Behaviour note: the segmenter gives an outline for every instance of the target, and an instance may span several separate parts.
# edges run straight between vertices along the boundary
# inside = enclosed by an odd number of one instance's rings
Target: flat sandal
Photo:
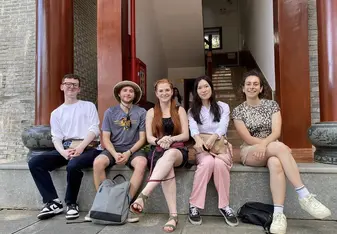
[[[147,196],[142,193],[140,193],[137,198],[136,200],[138,199],[142,199],[143,203],[143,206],[136,202],[133,202],[130,207],[130,209],[133,213],[138,214],[144,213],[143,212],[143,210],[146,202],[148,198],[148,196]],[[132,206],[137,205],[139,207],[141,207],[141,209],[136,209]]]
[[[166,224],[163,226],[163,231],[169,233],[174,232],[176,230],[178,223],[178,218],[177,214],[176,216],[171,215],[173,216],[170,216],[167,222],[167,223],[171,221],[172,220],[176,221],[175,222],[175,225],[171,224]],[[167,231],[164,229],[165,227],[169,227],[172,228],[172,231]]]

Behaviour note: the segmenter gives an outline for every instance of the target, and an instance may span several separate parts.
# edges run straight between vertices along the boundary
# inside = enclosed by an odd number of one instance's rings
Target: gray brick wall
[[[97,99],[97,31],[96,33],[97,25],[96,15],[97,9],[96,4],[96,0],[74,0],[74,72],[79,75],[85,78],[84,79],[81,85],[81,90],[80,97],[81,99],[91,101],[95,103]]]
[[[6,159],[11,161],[24,159],[28,151],[23,145],[21,139],[21,134],[24,129],[33,125],[35,112],[34,108],[35,98],[35,23],[36,17],[35,0],[1,0],[0,29],[0,161]],[[94,102],[96,101],[97,91],[97,57],[96,34],[96,0],[74,0],[74,67],[75,73],[85,77],[80,98]]]
[[[309,32],[308,36],[309,44],[310,74],[311,96],[311,119],[312,123],[319,122],[320,120],[319,94],[318,70],[317,37],[317,25],[316,4],[316,0],[308,0],[308,18],[309,24],[308,22]]]
[[[35,69],[35,0],[1,0],[0,29],[0,159],[6,158],[10,160],[22,159],[27,152],[21,141],[21,134],[24,128],[34,124]]]

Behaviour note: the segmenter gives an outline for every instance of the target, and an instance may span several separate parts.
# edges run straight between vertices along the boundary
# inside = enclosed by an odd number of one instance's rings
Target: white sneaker
[[[301,208],[309,213],[309,214],[318,219],[323,219],[331,215],[331,211],[314,197],[317,196],[313,194],[309,194],[309,195],[301,199],[299,199],[299,201]]]
[[[90,216],[90,210],[88,213],[84,218],[85,221],[91,222],[92,220]]]
[[[273,216],[273,220],[270,227],[270,233],[285,234],[286,232],[287,227],[287,223],[286,216],[282,213],[274,213]]]
[[[134,223],[139,221],[139,216],[136,214],[135,214],[129,210],[128,215],[127,222],[130,223]]]

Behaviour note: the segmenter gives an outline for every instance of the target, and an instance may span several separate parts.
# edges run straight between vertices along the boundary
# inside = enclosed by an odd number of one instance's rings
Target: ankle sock
[[[296,188],[295,189],[295,190],[297,193],[300,199],[301,199],[309,195],[310,194],[307,188],[303,185],[303,186]]]
[[[284,207],[283,205],[274,204],[274,213],[283,213]]]

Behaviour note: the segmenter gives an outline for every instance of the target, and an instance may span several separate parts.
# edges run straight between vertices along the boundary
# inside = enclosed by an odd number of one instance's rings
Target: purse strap
[[[176,177],[174,176],[170,178],[164,179],[150,179],[152,175],[153,170],[153,166],[154,156],[156,152],[160,152],[164,153],[164,152],[169,149],[164,149],[158,145],[157,145],[153,152],[151,157],[151,161],[150,172],[148,177],[147,182],[161,182],[173,179]],[[170,146],[169,150],[171,148],[180,148],[184,147],[184,143],[182,142],[175,142]]]

